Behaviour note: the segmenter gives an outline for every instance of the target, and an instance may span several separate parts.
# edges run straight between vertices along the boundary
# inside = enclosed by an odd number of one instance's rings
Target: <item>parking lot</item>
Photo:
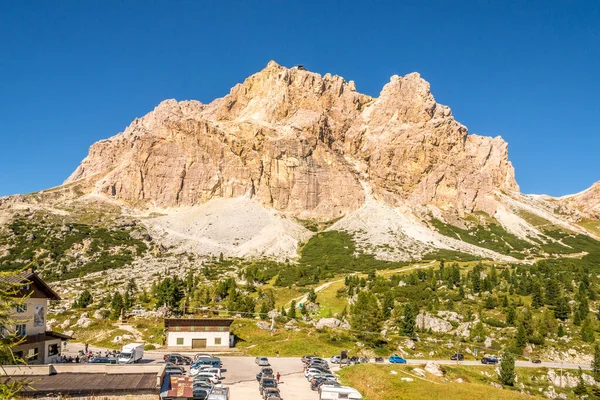
[[[225,370],[223,384],[230,387],[231,399],[257,400],[261,399],[258,388],[258,383],[255,376],[262,369],[256,365],[253,357],[221,357]],[[275,373],[279,372],[281,376],[279,388],[283,399],[312,400],[318,399],[318,393],[310,389],[310,385],[304,377],[302,363],[299,358],[269,358],[272,367]]]
[[[260,400],[259,386],[255,376],[261,369],[255,362],[255,357],[227,356],[220,356],[223,366],[223,385],[230,388],[230,395],[232,399],[251,400]],[[276,358],[268,358],[275,374],[279,372],[281,376],[279,388],[283,399],[312,400],[318,399],[318,392],[310,390],[310,385],[303,373],[303,365],[299,357],[290,358],[286,357]],[[150,365],[162,362],[165,352],[145,352],[141,365]],[[80,349],[79,345],[70,345],[70,353],[75,354]],[[181,352],[181,354],[193,357],[195,353],[187,352]],[[338,370],[331,363],[332,371]],[[85,369],[85,364],[79,365]],[[185,368],[189,372],[189,365]]]

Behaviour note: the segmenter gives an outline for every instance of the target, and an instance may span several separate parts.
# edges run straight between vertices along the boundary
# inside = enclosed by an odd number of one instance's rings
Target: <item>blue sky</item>
[[[600,178],[600,101],[600,2],[596,1],[285,1],[43,1],[0,1],[0,195],[30,192],[60,184],[76,168],[92,143],[122,131],[134,118],[142,116],[165,98],[196,99],[206,103],[227,93],[232,86],[263,67],[272,59],[285,66],[302,64],[312,71],[337,74],[355,82],[359,91],[376,96],[391,75],[417,71],[430,82],[437,101],[450,106],[456,118],[474,133],[493,136],[500,135],[509,143],[509,156],[515,166],[517,180],[524,192],[561,195],[585,189]]]

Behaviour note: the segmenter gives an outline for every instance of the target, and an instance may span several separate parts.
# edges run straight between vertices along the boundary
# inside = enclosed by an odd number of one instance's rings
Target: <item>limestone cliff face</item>
[[[391,204],[433,205],[459,213],[481,210],[493,213],[495,206],[494,193],[518,191],[512,165],[508,160],[507,145],[502,139],[467,134],[467,129],[455,121],[449,108],[435,102],[428,84],[417,74],[391,78],[377,99],[356,92],[354,83],[329,74],[323,76],[298,68],[284,68],[271,61],[265,69],[235,86],[228,95],[207,105],[194,101],[166,100],[145,116],[136,120],[122,133],[92,145],[88,155],[66,183],[86,178],[94,180],[94,191],[136,206],[172,207],[205,203],[212,198],[248,196],[276,209],[303,218],[328,219],[343,215],[361,206],[366,198],[361,180],[369,185],[377,196]]]

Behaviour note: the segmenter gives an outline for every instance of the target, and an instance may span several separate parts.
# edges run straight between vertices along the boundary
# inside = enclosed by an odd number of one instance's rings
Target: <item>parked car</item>
[[[189,365],[192,363],[192,359],[189,357],[178,354],[168,354],[167,356],[166,354],[164,361],[170,362],[176,365]]]
[[[262,396],[265,389],[268,388],[277,388],[278,386],[276,380],[272,378],[262,378],[259,384],[259,391],[261,395]]]
[[[256,376],[257,381],[259,381],[264,377],[270,377],[270,378],[274,377],[274,374],[272,368],[262,368],[261,372],[259,372]]]
[[[541,359],[537,358],[533,358],[535,359],[532,359],[532,363],[540,364],[542,362]]]
[[[267,357],[259,357],[257,361],[256,360],[257,365],[262,366],[268,366],[270,365],[269,361]]]
[[[464,360],[464,355],[460,353],[455,353],[449,358],[452,360],[457,361],[455,360],[462,361]]]
[[[110,364],[115,364],[117,363],[117,359],[113,358],[103,357],[97,357],[89,361],[89,363],[93,363]]]
[[[397,355],[396,355],[389,357],[389,362],[392,363],[405,364],[408,362],[404,358]]]
[[[176,367],[168,367],[166,368],[165,369],[165,374],[172,375],[184,375],[186,374],[186,370],[182,370]]]
[[[341,361],[341,357],[339,355],[335,355],[330,358],[330,362],[333,364],[339,364]]]
[[[382,357],[375,357],[375,362],[378,363],[382,363],[384,362],[384,358]]]
[[[303,363],[307,363],[310,359],[315,358],[317,357],[313,355],[304,355],[301,359],[301,360]]]
[[[496,364],[499,362],[498,358],[492,356],[486,357],[488,356],[481,358],[481,363],[484,364]]]
[[[196,353],[194,357],[194,361],[198,361],[201,358],[212,358],[212,355],[211,355],[207,353]]]
[[[265,387],[263,391],[262,396],[265,400],[270,398],[272,399],[275,397],[280,397],[280,392],[278,388],[276,387]]]

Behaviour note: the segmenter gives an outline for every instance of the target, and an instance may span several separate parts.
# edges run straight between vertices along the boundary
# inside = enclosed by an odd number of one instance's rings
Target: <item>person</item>
[[[276,353],[276,357],[279,358],[279,352],[277,349]]]
[[[88,346],[89,346],[87,342],[85,344],[85,352],[87,355],[88,351]]]
[[[276,378],[278,384],[280,381],[280,376],[281,376],[279,372],[276,373]]]

